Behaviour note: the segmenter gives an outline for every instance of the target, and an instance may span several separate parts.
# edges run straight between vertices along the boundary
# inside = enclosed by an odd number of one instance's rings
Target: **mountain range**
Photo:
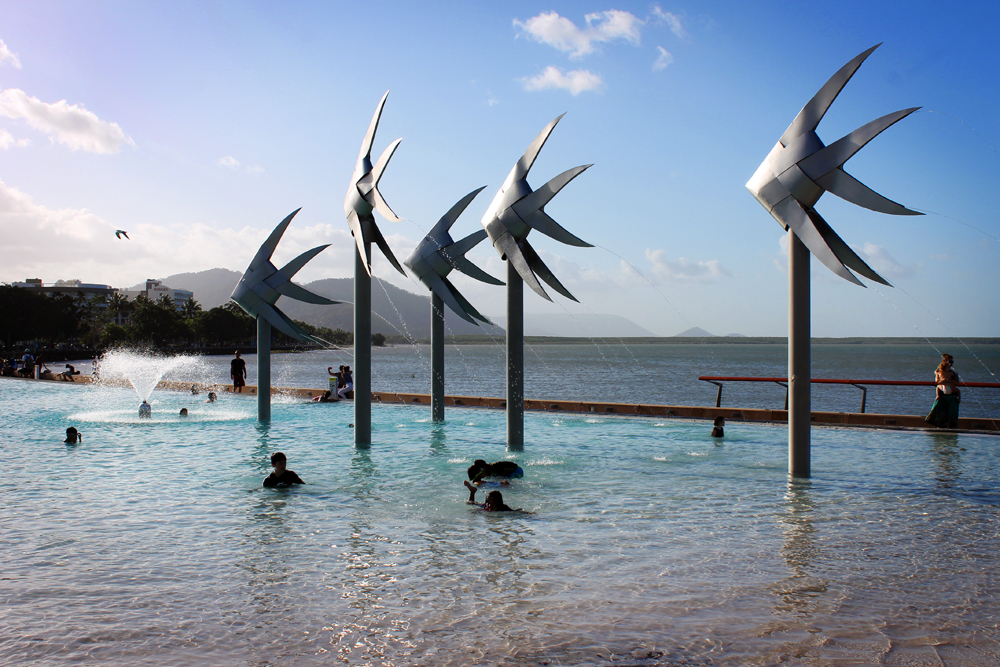
[[[388,334],[401,334],[420,339],[430,337],[430,296],[414,294],[383,281],[384,291],[374,281],[372,291],[373,331]],[[628,319],[617,315],[574,315],[556,314],[525,314],[525,336],[546,336],[635,337],[656,335]],[[302,286],[312,292],[343,303],[334,306],[316,305],[285,298],[279,300],[278,305],[289,317],[318,326],[353,331],[353,278],[320,279]],[[206,310],[226,303],[241,276],[239,272],[218,268],[199,272],[175,274],[162,279],[163,284],[171,288],[188,290],[194,293],[194,298]],[[446,309],[445,324],[448,335],[503,335],[504,317],[491,318],[497,325],[473,326]],[[142,289],[143,284],[131,289]]]

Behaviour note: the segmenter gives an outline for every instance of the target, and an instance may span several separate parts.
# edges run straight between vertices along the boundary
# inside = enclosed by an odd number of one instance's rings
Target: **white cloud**
[[[7,89],[0,92],[0,115],[16,119],[23,119],[33,128],[55,137],[61,143],[74,150],[81,150],[97,153],[117,153],[123,144],[134,146],[133,140],[126,135],[117,124],[100,120],[95,114],[78,105],[70,105],[64,100],[50,104],[29,96],[20,89]]]
[[[224,156],[217,161],[217,165],[227,167],[234,169],[238,168],[241,163],[232,156]]]
[[[0,66],[6,62],[9,62],[14,68],[21,69],[21,64],[17,55],[9,50],[6,44],[0,39]]]
[[[123,287],[138,283],[148,277],[162,277],[176,273],[219,267],[242,271],[281,218],[290,211],[273,212],[273,220],[261,219],[259,228],[212,227],[199,223],[180,223],[167,226],[150,224],[130,220],[127,224],[108,221],[85,209],[52,209],[34,202],[30,196],[0,181],[0,232],[7,258],[0,267],[0,281],[9,282],[38,277],[49,283],[61,278],[77,277],[84,281]],[[346,225],[320,223],[309,226],[300,215],[285,234],[273,261],[279,266],[312,247],[329,243],[333,244],[305,267],[295,278],[304,282],[329,277],[349,277],[353,271],[355,246]],[[416,241],[387,233],[386,238],[399,256]],[[385,277],[396,271],[384,260],[375,259],[375,272]],[[116,240],[114,230],[121,228],[128,229],[130,240]]]
[[[586,27],[580,28],[570,20],[553,11],[540,14],[524,22],[515,19],[512,24],[534,40],[551,46],[562,52],[569,52],[571,58],[579,58],[593,52],[595,43],[607,43],[620,40],[638,45],[640,41],[640,28],[644,22],[629,12],[618,10],[609,10],[585,15]]]
[[[887,278],[907,278],[912,276],[915,270],[920,270],[921,265],[906,266],[897,261],[884,247],[870,243],[865,243],[862,249],[858,254],[879,274]]]
[[[653,71],[661,71],[674,62],[674,58],[672,54],[661,46],[657,46],[658,54],[659,54],[652,67]]]
[[[586,70],[574,70],[566,73],[554,66],[548,66],[543,72],[533,77],[528,77],[521,79],[524,85],[525,90],[532,91],[538,91],[550,89],[561,89],[566,90],[575,96],[586,91],[600,92],[604,88],[604,83],[601,77]]]
[[[24,147],[29,145],[30,141],[26,138],[17,140],[5,129],[0,129],[0,148],[7,151],[11,146]]]
[[[264,168],[256,164],[247,165],[246,170],[251,173],[259,174],[264,172]]]
[[[680,258],[676,261],[670,261],[666,259],[666,253],[661,249],[653,250],[646,248],[645,253],[646,257],[652,264],[652,272],[655,277],[665,282],[693,282],[702,283],[711,282],[720,277],[732,277],[732,273],[725,269],[718,260],[698,261],[692,261],[685,258]]]
[[[679,16],[675,14],[665,11],[657,5],[654,5],[652,11],[655,18],[658,24],[666,24],[674,34],[676,36],[681,39],[688,39],[689,36],[685,29]]]

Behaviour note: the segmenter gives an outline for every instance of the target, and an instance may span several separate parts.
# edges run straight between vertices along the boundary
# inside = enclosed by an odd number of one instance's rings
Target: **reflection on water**
[[[270,425],[256,423],[253,397],[224,397],[208,408],[246,416],[225,421],[191,420],[139,425],[114,419],[89,421],[82,444],[70,450],[61,443],[69,420],[94,409],[86,392],[0,381],[7,419],[0,423],[0,463],[11,473],[0,491],[4,605],[0,605],[0,664],[202,665],[207,664],[297,665],[770,664],[997,664],[1000,660],[1000,562],[1000,437],[824,429],[813,431],[813,479],[787,481],[784,429],[732,422],[723,448],[715,445],[704,422],[527,415],[525,452],[505,453],[503,413],[452,408],[444,425],[409,407],[375,406],[376,443],[368,450],[353,447],[351,406],[276,405]],[[465,469],[476,458],[516,460],[526,475],[502,489],[506,503],[535,514],[483,513],[466,504]],[[282,451],[307,485],[276,489],[260,487],[274,451]],[[193,399],[178,393],[156,398],[173,408]]]

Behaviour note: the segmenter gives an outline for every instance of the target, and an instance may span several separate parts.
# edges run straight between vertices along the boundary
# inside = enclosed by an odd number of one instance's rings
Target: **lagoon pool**
[[[431,424],[427,407],[375,406],[371,450],[353,448],[353,404],[276,403],[270,426],[256,424],[254,399],[224,394],[217,404],[162,390],[153,393],[154,420],[139,421],[134,391],[1,379],[0,460],[8,478],[0,490],[0,550],[4,565],[0,612],[0,665],[206,665],[642,665],[901,664],[996,665],[1000,659],[1000,438],[990,436],[831,429],[813,430],[813,479],[790,484],[786,474],[786,434],[782,427],[729,423],[722,443],[712,441],[709,423],[650,419],[527,414],[525,452],[505,452],[503,412],[450,408],[446,424]],[[505,502],[533,514],[484,514],[465,504],[464,470],[475,458],[516,460],[527,474],[503,490]],[[280,450],[308,485],[291,489],[261,489],[271,452]],[[79,446],[62,445],[64,429],[72,424],[84,433]]]

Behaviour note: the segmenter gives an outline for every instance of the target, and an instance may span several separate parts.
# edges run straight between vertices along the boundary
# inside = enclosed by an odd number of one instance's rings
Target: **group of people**
[[[516,512],[531,513],[519,508],[515,509],[506,505],[501,492],[495,489],[488,492],[484,503],[477,503],[475,497],[481,485],[488,483],[498,483],[502,485],[509,485],[511,479],[521,479],[524,475],[524,470],[513,461],[498,461],[491,464],[481,459],[475,461],[467,470],[468,480],[463,481],[464,485],[469,491],[468,504],[477,505],[482,511],[493,512]],[[282,452],[275,452],[270,459],[273,470],[262,482],[262,487],[275,487],[306,484],[294,471],[287,469],[287,456]]]

